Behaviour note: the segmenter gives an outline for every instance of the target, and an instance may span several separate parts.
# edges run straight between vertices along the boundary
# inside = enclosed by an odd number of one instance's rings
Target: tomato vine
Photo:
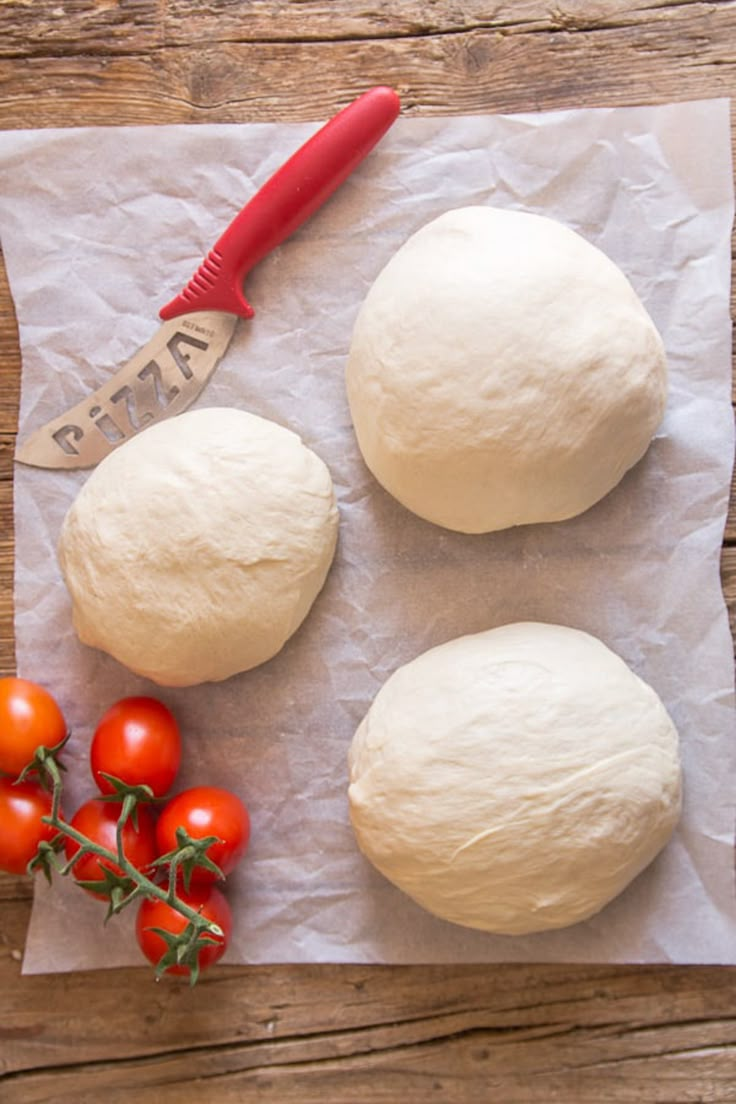
[[[154,963],[157,980],[164,974],[186,974],[194,986],[202,970],[222,957],[233,929],[230,907],[215,883],[222,882],[246,851],[250,832],[249,814],[237,794],[211,786],[198,786],[169,798],[164,797],[179,767],[180,737],[176,721],[164,704],[150,698],[124,698],[103,715],[90,749],[90,765],[100,793],[82,805],[69,820],[63,810],[64,766],[59,757],[69,737],[57,707],[45,690],[23,680],[0,680],[0,756],[13,770],[0,766],[0,867],[13,873],[41,871],[50,883],[54,876],[71,876],[80,888],[107,901],[107,919],[137,904],[136,938],[144,956]],[[52,732],[44,717],[34,718],[26,703],[41,702],[48,715],[50,701],[56,709],[50,746],[40,742],[43,732]],[[15,701],[20,692],[25,712],[20,726]],[[161,819],[152,813],[163,804]]]
[[[123,829],[128,820],[135,818],[138,802],[153,800],[152,790],[146,786],[127,787],[111,778],[118,798],[122,795],[122,810],[117,822],[117,844],[115,852],[95,842],[67,822],[61,813],[63,786],[61,771],[54,755],[42,748],[42,753],[23,775],[36,771],[51,781],[52,803],[50,814],[41,818],[59,834],[54,841],[41,841],[36,857],[30,862],[30,870],[40,869],[50,882],[54,873],[64,876],[70,873],[81,857],[90,854],[105,863],[119,867],[119,874],[105,866],[105,893],[109,900],[107,917],[118,914],[136,902],[146,899],[162,901],[188,921],[182,931],[170,936],[166,952],[156,964],[156,975],[160,976],[171,967],[187,967],[192,986],[198,981],[200,952],[225,938],[222,927],[185,902],[177,892],[177,874],[182,863],[204,859],[210,869],[214,866],[205,856],[206,849],[219,840],[214,836],[194,840],[183,832],[176,850],[158,858],[155,864],[157,868],[168,867],[166,883],[161,885],[136,867],[129,859],[123,845]],[[60,837],[74,841],[80,848],[64,863],[59,862],[58,845]],[[83,888],[90,888],[91,883],[77,882]]]

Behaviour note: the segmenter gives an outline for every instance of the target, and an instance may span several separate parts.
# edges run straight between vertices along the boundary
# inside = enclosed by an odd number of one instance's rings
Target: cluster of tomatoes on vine
[[[0,870],[17,875],[42,869],[49,879],[53,873],[69,874],[84,891],[108,903],[108,915],[137,905],[136,936],[143,954],[157,967],[157,973],[185,974],[194,982],[201,971],[216,962],[226,950],[232,931],[231,908],[219,885],[243,857],[249,843],[250,821],[246,806],[233,791],[202,784],[167,797],[179,770],[183,750],[179,725],[170,710],[158,699],[142,696],[125,698],[110,707],[97,724],[90,746],[89,763],[99,794],[81,804],[67,821],[63,805],[63,765],[59,757],[69,737],[63,712],[48,690],[28,679],[0,677]]]

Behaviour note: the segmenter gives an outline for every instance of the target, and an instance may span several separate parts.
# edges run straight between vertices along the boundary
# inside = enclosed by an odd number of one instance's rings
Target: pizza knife
[[[386,86],[377,86],[365,92],[312,135],[243,207],[218,240],[181,292],[159,312],[163,323],[155,336],[98,389],[19,443],[14,456],[17,462],[41,468],[68,469],[93,467],[111,451],[154,422],[181,412],[199,395],[225,354],[239,319],[251,319],[255,312],[243,294],[243,279],[254,266],[309,218],[353,171],[391,126],[400,111],[398,94]]]

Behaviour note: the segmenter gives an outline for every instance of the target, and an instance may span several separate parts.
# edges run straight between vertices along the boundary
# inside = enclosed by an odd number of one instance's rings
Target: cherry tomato
[[[92,799],[80,806],[69,823],[91,841],[117,853],[116,830],[122,807],[121,803]],[[147,873],[156,857],[155,830],[155,818],[149,806],[143,805],[137,808],[137,829],[129,818],[122,831],[123,850],[126,857],[138,870]],[[104,883],[103,867],[121,874],[120,867],[115,863],[92,854],[85,854],[73,865],[72,874],[77,881]],[[67,859],[71,860],[80,849],[80,844],[68,837],[64,840]],[[106,899],[107,894],[89,889],[90,895]]]
[[[204,917],[220,926],[223,936],[201,948],[197,956],[199,969],[204,970],[216,962],[224,953],[230,941],[232,932],[232,913],[228,902],[224,895],[214,886],[204,887],[199,886],[187,892],[180,890],[178,895],[182,901],[201,912]],[[144,898],[138,912],[136,922],[136,934],[138,943],[143,953],[150,962],[157,964],[167,951],[167,944],[161,935],[151,929],[158,928],[176,935],[185,929],[188,921],[170,905],[157,899]],[[172,965],[164,972],[180,975],[189,975],[189,966]]]
[[[212,786],[198,786],[181,792],[170,799],[161,812],[156,829],[156,837],[159,854],[165,854],[177,847],[176,830],[181,825],[192,838],[199,839],[213,835],[220,841],[207,848],[206,856],[219,867],[225,876],[232,871],[247,850],[250,834],[250,821],[248,811],[239,797],[230,791]],[[191,885],[210,885],[217,880],[214,873],[201,867],[195,867],[192,873]]]
[[[101,772],[111,775],[132,786],[147,784],[156,797],[163,796],[171,787],[179,768],[181,756],[181,739],[178,725],[172,714],[164,704],[154,698],[138,696],[124,699],[113,705],[102,717],[93,736],[90,752],[91,769],[100,791],[105,794],[114,794],[114,787],[102,776]]]
[[[41,686],[31,681],[15,677],[0,678],[0,771],[16,778],[32,760],[38,747],[55,748],[63,741],[67,733],[67,727],[62,711],[50,693]]]
[[[0,870],[13,874],[25,874],[30,861],[36,853],[39,843],[44,840],[49,841],[56,835],[56,829],[43,822],[40,818],[51,814],[51,796],[35,781],[14,782],[8,778],[0,778]]]

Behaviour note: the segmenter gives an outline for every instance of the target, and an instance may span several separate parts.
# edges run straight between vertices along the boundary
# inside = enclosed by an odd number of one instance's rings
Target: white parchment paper
[[[237,787],[252,811],[254,839],[247,859],[228,883],[237,929],[226,962],[460,962],[465,961],[736,962],[733,854],[736,787],[732,646],[719,580],[719,561],[732,459],[729,298],[732,179],[727,101],[495,117],[401,119],[325,209],[256,269],[245,288],[258,314],[239,326],[232,347],[197,405],[232,404],[274,419],[298,431],[331,467],[341,507],[341,535],[334,570],[306,623],[274,661],[223,684],[164,692],[76,641],[54,550],[63,515],[88,474],[15,470],[17,660],[20,673],[46,683],[62,703],[75,733],[68,755],[67,811],[93,792],[86,753],[95,722],[109,703],[132,692],[156,693],[174,709],[183,727],[186,755],[178,787],[204,781]],[[573,521],[474,537],[446,532],[412,516],[377,486],[363,466],[351,430],[342,377],[353,321],[371,280],[410,233],[445,210],[468,204],[498,204],[559,217],[606,251],[627,273],[665,337],[671,371],[670,400],[664,423],[646,457],[603,502]],[[550,620],[597,634],[660,692],[681,733],[685,780],[685,810],[676,837],[653,865],[596,918],[569,930],[523,938],[495,937],[445,924],[422,911],[369,867],[355,848],[346,813],[346,753],[353,731],[388,673],[421,651],[450,637],[519,619]],[[18,318],[23,362],[21,436],[58,414],[99,384],[155,332],[158,309],[180,288],[239,207],[316,127],[312,124],[49,130],[0,134],[0,233]],[[27,973],[139,963],[129,915],[102,929],[102,907],[64,880],[47,889],[39,878],[24,961]]]

